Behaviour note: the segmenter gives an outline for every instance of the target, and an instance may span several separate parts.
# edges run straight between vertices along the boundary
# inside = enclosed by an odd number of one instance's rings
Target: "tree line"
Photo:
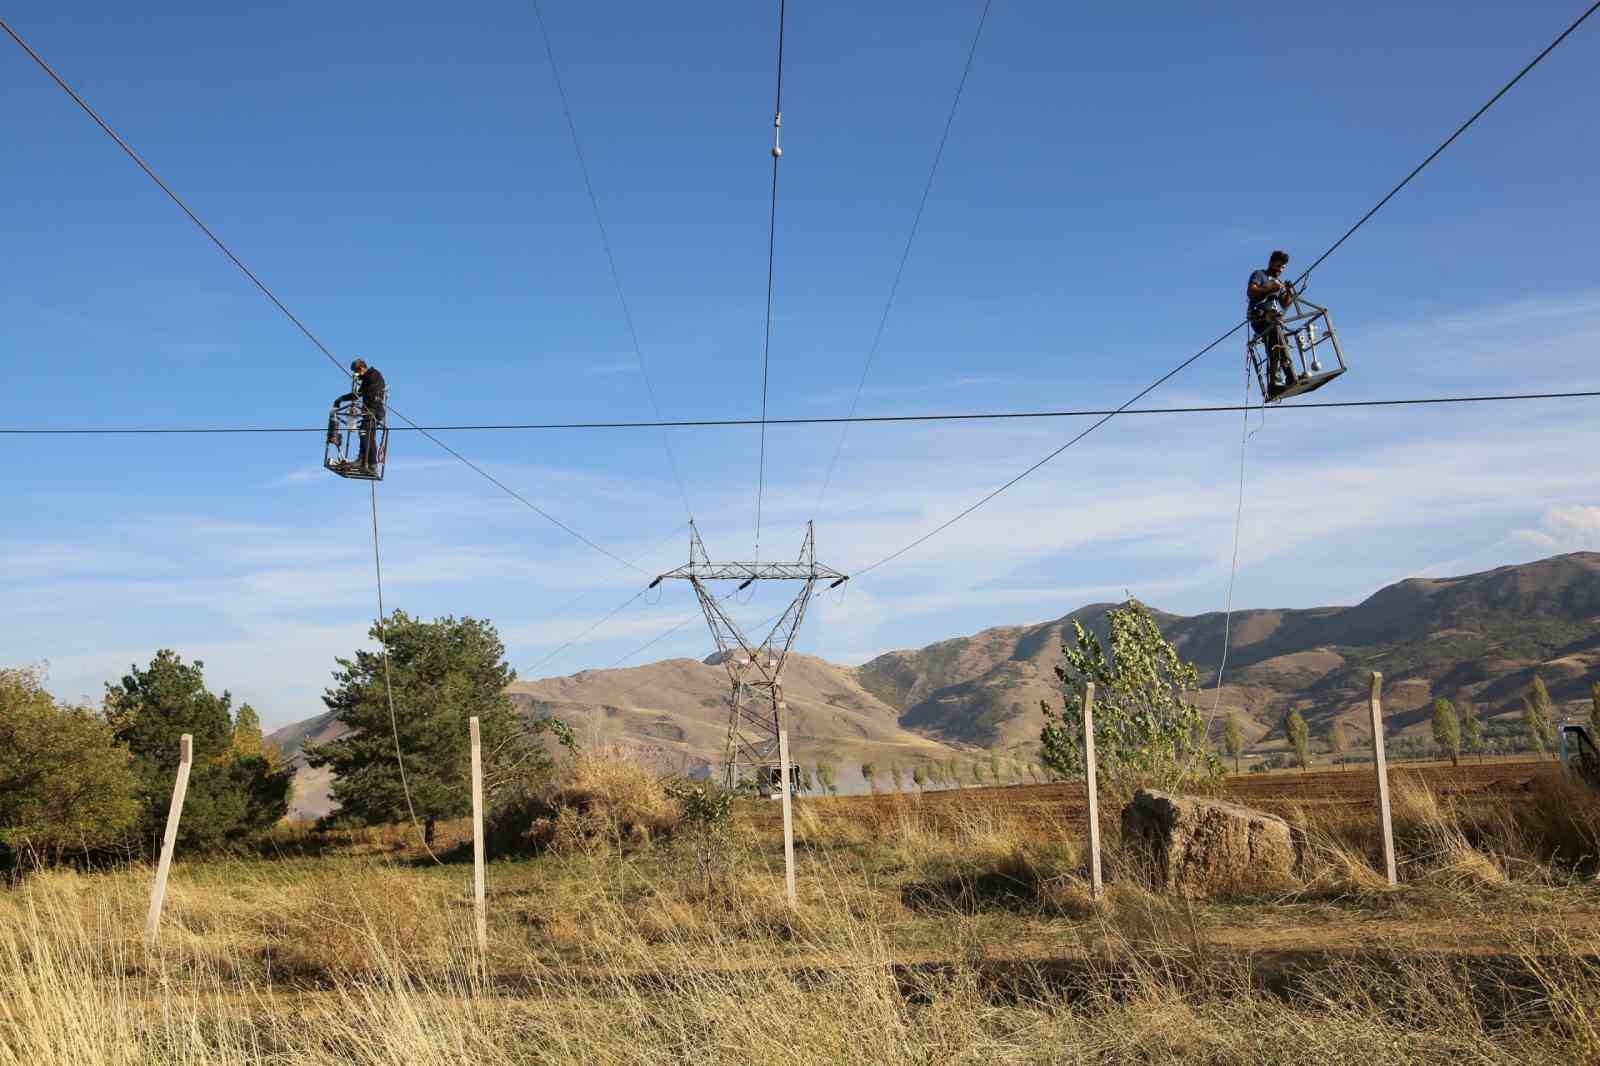
[[[103,861],[153,855],[168,816],[182,733],[193,736],[193,767],[179,826],[178,847],[190,852],[246,846],[288,814],[294,768],[263,738],[258,714],[246,703],[235,708],[227,690],[218,696],[205,685],[204,664],[161,649],[146,667],[135,667],[106,689],[99,708],[58,703],[45,689],[39,669],[0,669],[0,867]],[[431,847],[437,822],[470,812],[468,717],[480,718],[486,796],[501,805],[546,783],[553,765],[542,734],[570,746],[572,733],[556,718],[528,723],[504,691],[516,676],[492,623],[472,618],[415,619],[398,609],[368,632],[375,645],[339,659],[322,702],[347,729],[338,739],[304,748],[308,765],[333,769],[336,813],[320,821],[320,827],[397,823],[415,815]]]
[[[1499,755],[1529,752],[1541,755],[1551,751],[1556,741],[1554,706],[1542,677],[1535,676],[1522,696],[1516,721],[1485,721],[1472,704],[1439,697],[1433,701],[1429,721],[1431,738],[1404,736],[1385,737],[1385,753],[1393,760],[1447,758],[1456,766],[1463,755]],[[1303,716],[1297,708],[1286,714],[1282,728],[1291,752],[1271,755],[1253,765],[1252,769],[1271,769],[1295,766],[1305,769],[1311,765],[1313,738]],[[1322,738],[1326,752],[1341,765],[1348,759],[1352,747],[1349,724],[1331,717]],[[1245,744],[1237,715],[1230,713],[1225,721],[1222,745],[1233,762],[1237,773]],[[1600,725],[1600,681],[1591,684],[1590,726]]]

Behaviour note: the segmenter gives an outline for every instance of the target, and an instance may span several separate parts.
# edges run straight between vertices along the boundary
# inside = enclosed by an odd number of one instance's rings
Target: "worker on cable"
[[[1274,249],[1265,270],[1258,269],[1250,275],[1247,285],[1247,318],[1255,337],[1261,340],[1268,352],[1268,399],[1295,385],[1296,378],[1283,325],[1283,313],[1294,298],[1293,284],[1280,278],[1289,261],[1288,252]],[[1278,380],[1281,368],[1282,382]]]
[[[383,375],[375,368],[368,365],[363,359],[357,358],[351,364],[351,370],[357,383],[355,390],[339,397],[333,402],[334,410],[329,419],[328,440],[337,446],[336,413],[340,405],[359,398],[362,406],[362,415],[359,427],[360,437],[359,469],[363,473],[374,474],[377,461],[376,448],[376,435],[386,418],[386,385]]]

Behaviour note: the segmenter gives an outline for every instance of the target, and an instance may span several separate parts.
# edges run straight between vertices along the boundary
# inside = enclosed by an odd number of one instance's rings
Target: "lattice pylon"
[[[782,689],[782,675],[818,580],[828,580],[834,588],[848,580],[846,575],[816,563],[814,528],[810,522],[796,563],[711,562],[695,525],[690,521],[690,563],[658,576],[651,587],[668,578],[687,579],[695,591],[729,680],[729,721],[724,752],[723,779],[730,789],[739,782],[741,765],[765,765],[777,758],[783,811],[787,889],[791,903],[795,901],[791,782],[787,708]],[[762,641],[752,641],[729,615],[706,583],[717,580],[739,580],[741,589],[758,580],[799,580],[802,586]]]

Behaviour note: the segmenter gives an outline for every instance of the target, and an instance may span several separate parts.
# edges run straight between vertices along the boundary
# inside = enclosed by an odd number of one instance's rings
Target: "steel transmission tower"
[[[656,577],[650,588],[667,579],[687,579],[696,593],[729,680],[729,721],[724,753],[724,783],[731,788],[739,782],[742,766],[763,771],[776,761],[783,815],[787,888],[791,903],[795,898],[792,825],[791,765],[788,741],[788,713],[782,690],[782,673],[818,581],[827,581],[832,589],[848,580],[847,575],[816,562],[813,524],[808,522],[804,541],[796,562],[711,562],[694,522],[690,522],[690,563]],[[801,588],[762,641],[752,641],[731,618],[706,583],[716,581],[739,581],[740,591],[756,581],[801,581]]]

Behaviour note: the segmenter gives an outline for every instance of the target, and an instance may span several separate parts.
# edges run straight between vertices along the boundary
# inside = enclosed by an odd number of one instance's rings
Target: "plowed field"
[[[962,788],[866,796],[807,798],[803,802],[821,814],[836,817],[858,815],[870,820],[892,814],[897,807],[908,805],[933,822],[961,817],[977,809],[988,809],[1043,827],[1083,826],[1085,819],[1085,789],[1081,783]],[[1372,808],[1377,803],[1374,769],[1369,765],[1350,769],[1237,775],[1226,778],[1224,795],[1233,802],[1285,815],[1295,809]],[[1420,778],[1435,794],[1468,800],[1518,800],[1531,798],[1539,787],[1558,778],[1560,765],[1549,759],[1483,763],[1390,765],[1391,789],[1400,777]],[[753,820],[757,828],[777,830],[781,816],[778,803],[768,801],[755,808]]]

